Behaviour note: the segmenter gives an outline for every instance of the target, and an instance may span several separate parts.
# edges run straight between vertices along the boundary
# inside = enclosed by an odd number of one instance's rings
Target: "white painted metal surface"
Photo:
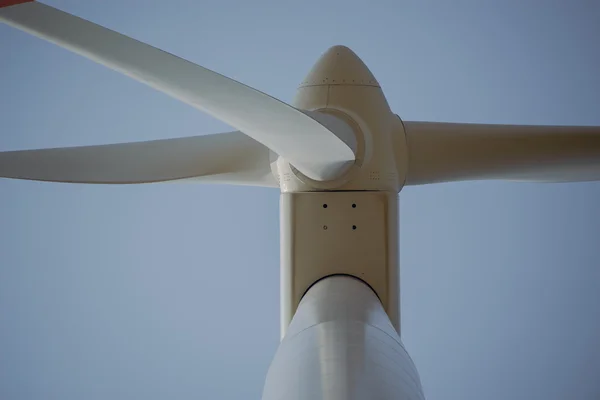
[[[415,400],[424,399],[419,376],[412,360],[408,354],[376,295],[366,284],[355,278],[344,276],[332,276],[324,279],[313,285],[303,298],[286,335],[280,344],[267,375],[262,400],[354,400],[373,399]]]
[[[266,146],[290,162],[306,175],[315,180],[327,180],[337,178],[353,165],[355,159],[353,150],[334,133],[313,118],[285,103],[248,86],[168,53],[80,18],[35,1],[0,8],[0,21],[49,41],[124,74],[182,101],[215,117],[243,132]],[[350,127],[338,123],[335,128],[344,130],[339,136],[348,138],[352,132]]]
[[[283,337],[303,295],[313,283],[326,276],[337,274],[345,274],[357,277],[368,283],[378,295],[395,328],[399,332],[399,321],[398,222],[398,197],[396,193],[363,191],[325,192],[282,193],[280,202],[281,284],[281,336]]]
[[[270,158],[269,149],[240,132],[230,132],[219,134],[184,138],[94,146],[6,152],[0,153],[0,176],[10,178],[65,182],[122,184],[156,182],[185,179],[206,180],[210,182],[262,186],[277,186],[276,182],[270,171]]]

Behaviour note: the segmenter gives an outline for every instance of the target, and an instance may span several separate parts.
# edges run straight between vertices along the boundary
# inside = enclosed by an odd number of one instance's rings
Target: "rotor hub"
[[[397,146],[405,147],[404,136],[399,140],[393,136],[404,135],[404,130],[398,130],[398,118],[391,111],[380,86],[372,73],[361,59],[346,46],[333,46],[320,57],[299,87],[293,105],[298,109],[336,117],[352,128],[355,135],[356,146],[353,150],[355,154],[355,162],[338,178],[326,181],[318,181],[307,177],[281,156],[271,164],[273,173],[279,181],[282,192],[329,191],[363,190],[399,192],[404,181],[404,168],[397,168]]]

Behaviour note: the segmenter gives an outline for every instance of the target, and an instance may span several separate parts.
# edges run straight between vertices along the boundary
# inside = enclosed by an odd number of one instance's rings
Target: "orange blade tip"
[[[0,8],[2,8],[12,6],[29,2],[36,1],[34,0],[0,0]]]

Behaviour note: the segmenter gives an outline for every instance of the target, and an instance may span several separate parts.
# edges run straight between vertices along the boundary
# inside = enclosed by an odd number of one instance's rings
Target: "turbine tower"
[[[442,182],[491,179],[555,182],[600,180],[600,127],[494,125],[403,121],[390,109],[380,85],[361,59],[345,46],[333,46],[325,52],[302,81],[292,106],[212,71],[115,32],[33,0],[0,0],[0,21],[68,49],[159,90],[217,118],[238,130],[231,132],[194,137],[110,145],[0,152],[0,177],[59,182],[121,184],[192,180],[203,182],[280,188],[281,268],[281,343],[266,377],[263,399],[424,399],[417,369],[401,342],[398,240],[398,194],[404,186]]]

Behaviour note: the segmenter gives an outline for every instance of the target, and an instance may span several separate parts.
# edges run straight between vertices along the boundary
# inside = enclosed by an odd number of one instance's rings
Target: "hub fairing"
[[[343,176],[337,179],[325,182],[314,181],[301,174],[286,160],[280,157],[272,164],[272,170],[283,192],[319,191],[326,190],[365,190],[399,192],[405,180],[407,160],[404,130],[398,128],[398,117],[392,113],[381,88],[371,72],[358,56],[345,46],[334,46],[322,55],[299,87],[293,105],[300,110],[316,111],[337,116],[352,126],[357,136],[357,147],[354,167]]]

